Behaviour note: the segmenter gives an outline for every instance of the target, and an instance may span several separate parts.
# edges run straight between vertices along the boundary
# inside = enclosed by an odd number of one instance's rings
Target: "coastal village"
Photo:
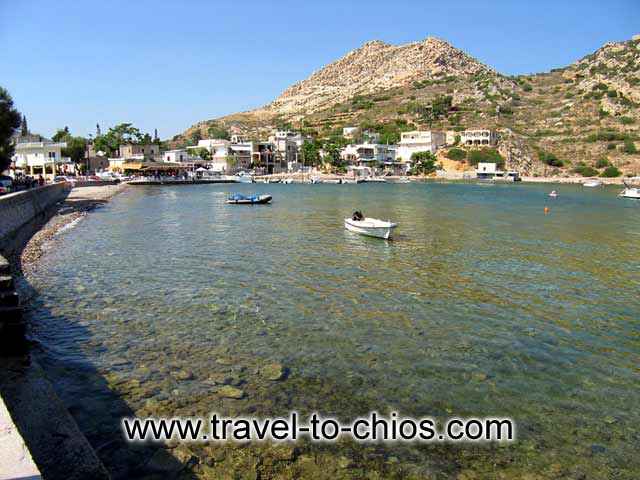
[[[265,140],[253,140],[239,134],[229,135],[229,139],[219,138],[199,139],[196,144],[178,148],[163,148],[157,137],[150,142],[122,143],[112,156],[96,148],[95,142],[88,142],[83,156],[78,163],[63,155],[68,143],[28,134],[15,136],[15,152],[8,173],[14,177],[43,178],[45,182],[72,180],[77,176],[94,177],[104,180],[120,178],[136,178],[141,181],[146,178],[176,177],[185,180],[212,180],[239,175],[262,177],[272,176],[271,181],[280,181],[281,177],[301,182],[304,178],[295,174],[324,175],[363,181],[384,181],[385,177],[426,176],[449,178],[499,178],[519,180],[518,172],[503,172],[504,161],[475,162],[470,168],[463,170],[455,169],[447,170],[438,158],[447,159],[442,153],[454,151],[454,155],[466,155],[466,151],[474,151],[489,158],[501,158],[495,149],[500,139],[495,131],[487,129],[471,129],[460,132],[453,131],[421,130],[402,132],[398,144],[380,143],[380,133],[355,127],[343,127],[340,142],[343,146],[337,151],[338,161],[330,153],[319,148],[318,155],[319,161],[305,159],[305,145],[314,142],[313,138],[292,130],[276,130]]]

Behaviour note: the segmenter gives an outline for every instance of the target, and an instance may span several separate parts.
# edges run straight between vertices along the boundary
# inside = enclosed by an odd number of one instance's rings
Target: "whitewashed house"
[[[468,129],[461,133],[461,144],[468,146],[495,146],[498,141],[497,134],[495,131],[487,129]]]
[[[15,146],[15,153],[12,158],[12,162],[14,170],[22,170],[25,174],[33,176],[41,175],[46,179],[51,179],[57,175],[63,175],[75,172],[75,167],[70,158],[62,156],[62,149],[67,147],[66,142],[55,142],[45,139],[40,139],[42,141],[18,143]]]
[[[412,162],[411,157],[413,153],[424,152],[431,152],[433,155],[441,147],[445,145],[445,136],[444,132],[438,131],[412,131],[401,133],[401,139],[397,146],[397,151],[396,160],[405,164],[408,169]]]
[[[269,143],[273,144],[277,152],[287,165],[287,170],[290,172],[299,170],[302,165],[300,154],[300,150],[305,141],[309,139],[300,133],[287,130],[281,130],[268,137]]]
[[[342,129],[342,133],[343,137],[348,138],[350,139],[355,137],[359,131],[359,127],[355,127],[349,126],[350,127],[345,127]]]
[[[201,157],[192,155],[187,149],[176,149],[174,150],[169,150],[162,153],[162,158],[164,162],[175,163],[188,163],[201,162]]]
[[[211,157],[208,163],[209,167],[212,171],[223,173],[232,170],[231,166],[227,164],[228,158],[230,154],[229,149],[231,142],[223,139],[204,139],[199,141],[197,146],[187,147],[189,149],[199,149],[204,148],[208,150],[211,156]]]

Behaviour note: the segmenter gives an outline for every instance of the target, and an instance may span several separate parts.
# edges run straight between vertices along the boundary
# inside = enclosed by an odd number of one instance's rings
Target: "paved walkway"
[[[0,398],[0,480],[34,480],[42,478],[39,471],[32,458],[30,453],[12,419],[1,397]]]

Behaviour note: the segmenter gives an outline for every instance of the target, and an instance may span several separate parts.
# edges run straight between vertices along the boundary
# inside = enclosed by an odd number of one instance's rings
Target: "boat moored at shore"
[[[234,193],[228,197],[226,202],[227,204],[248,205],[267,204],[271,202],[272,196],[267,194],[263,195],[243,195],[238,193]]]

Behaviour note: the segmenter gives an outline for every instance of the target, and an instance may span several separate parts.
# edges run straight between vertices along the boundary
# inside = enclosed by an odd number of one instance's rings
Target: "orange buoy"
[[[550,208],[548,207],[544,207],[544,213],[547,214],[550,212]]]

